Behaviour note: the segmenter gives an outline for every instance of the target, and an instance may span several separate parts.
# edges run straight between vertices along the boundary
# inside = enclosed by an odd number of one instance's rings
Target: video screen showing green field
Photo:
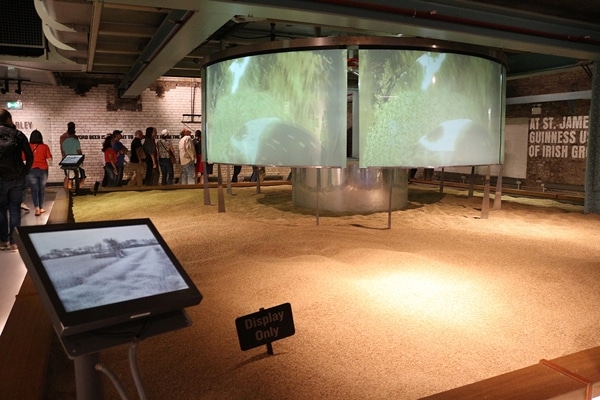
[[[359,51],[360,68],[359,87],[360,112],[359,117],[360,136],[359,141],[360,167],[432,167],[486,165],[502,163],[503,151],[504,68],[500,63],[484,58],[459,54],[409,50],[396,50],[367,49]]]
[[[205,113],[207,150],[208,162],[243,165],[307,166],[321,166],[342,167],[346,166],[346,95],[347,91],[346,70],[347,50],[331,49],[330,50],[300,51],[256,55],[233,59],[209,65],[206,74],[206,109]]]

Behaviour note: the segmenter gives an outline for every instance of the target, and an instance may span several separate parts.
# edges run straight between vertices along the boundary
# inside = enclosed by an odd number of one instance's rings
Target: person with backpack
[[[20,207],[27,184],[27,176],[33,164],[33,154],[26,136],[16,129],[9,111],[3,108],[0,112],[0,250],[18,251],[13,235],[14,229],[21,224],[21,212]]]
[[[148,186],[152,185],[156,185],[158,182],[158,168],[156,140],[157,130],[153,127],[146,127],[145,138],[143,142],[143,148],[146,154],[145,160],[146,164],[146,175],[144,179],[144,185]]]
[[[181,177],[180,184],[195,184],[195,173],[196,153],[191,135],[191,130],[184,128],[180,133],[181,138],[179,142],[179,151],[181,170]]]
[[[157,150],[159,165],[161,172],[161,185],[169,185],[173,184],[174,176],[174,149],[168,138],[169,138],[169,131],[166,129],[162,129],[160,138],[157,142]]]
[[[130,186],[141,186],[144,184],[144,180],[146,168],[146,154],[144,150],[143,145],[144,133],[140,130],[136,130],[134,134],[134,138],[131,144],[130,163],[133,167],[134,171],[128,184]]]

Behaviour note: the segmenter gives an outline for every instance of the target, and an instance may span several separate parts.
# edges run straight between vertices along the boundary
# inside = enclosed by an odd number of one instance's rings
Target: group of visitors
[[[162,130],[160,135],[157,139],[157,129],[153,127],[147,127],[145,133],[141,130],[136,130],[129,150],[121,142],[123,130],[115,130],[110,134],[106,135],[101,148],[104,159],[104,174],[101,187],[117,187],[123,185],[124,173],[127,155],[132,173],[128,186],[155,186],[159,184],[159,177],[161,185],[170,185],[175,182],[174,165],[178,163],[174,147],[170,141],[170,135],[167,129]],[[201,131],[197,130],[193,139],[189,128],[184,128],[180,133],[180,138],[178,146],[181,173],[179,183],[184,184],[191,184],[198,183],[198,179],[203,173],[201,153]],[[82,154],[80,144],[75,133],[75,123],[69,122],[67,131],[61,138],[61,147],[64,156],[68,154]],[[80,168],[81,181],[85,179],[85,170]],[[69,178],[65,177],[65,188],[69,183]],[[209,165],[208,172],[212,173],[212,165]]]
[[[182,129],[178,145],[179,161],[177,159],[175,150],[170,139],[170,134],[167,129],[163,129],[158,137],[156,127],[147,127],[145,133],[138,129],[134,134],[130,151],[121,143],[122,131],[116,130],[111,134],[107,135],[102,146],[102,151],[104,155],[104,166],[105,172],[102,187],[122,186],[125,162],[125,158],[127,154],[131,165],[132,174],[128,186],[154,186],[159,184],[164,185],[172,185],[175,181],[175,164],[180,164],[180,176],[179,183],[184,184],[196,184],[203,173],[203,169],[201,153],[201,131],[197,130],[193,139],[191,135],[191,131],[187,128]],[[210,174],[213,168],[208,168]]]
[[[161,185],[170,185],[174,183],[174,164],[179,163],[181,172],[179,183],[184,184],[196,184],[205,172],[202,160],[201,131],[196,129],[193,137],[190,129],[182,128],[178,145],[179,160],[177,160],[168,129],[162,130],[158,140],[156,127],[148,127],[145,132],[136,130],[129,150],[121,143],[122,130],[115,130],[106,136],[101,149],[104,155],[104,175],[102,186],[117,187],[122,185],[127,156],[132,169],[132,174],[129,184],[133,186],[150,185],[157,185],[161,175]],[[14,228],[21,224],[21,210],[26,189],[29,185],[36,216],[44,214],[45,190],[48,179],[49,163],[52,159],[50,147],[44,142],[42,133],[37,129],[32,131],[29,139],[22,131],[17,130],[9,111],[3,108],[0,112],[0,250],[18,251],[13,236]],[[60,137],[60,148],[62,157],[70,155],[83,155],[80,141],[76,133],[76,126],[74,122],[68,122],[66,131]],[[73,180],[77,180],[80,186],[84,184],[86,177],[86,170],[80,166],[73,169],[65,169],[64,187],[70,190]],[[212,174],[212,165],[208,163],[206,173]]]
[[[195,139],[191,137],[191,130],[187,128],[182,129],[178,146],[179,161],[177,159],[174,147],[170,139],[170,134],[167,129],[163,129],[158,137],[156,127],[148,127],[144,133],[140,130],[136,131],[131,146],[131,152],[129,158],[132,165],[133,173],[129,183],[130,186],[139,186],[144,185],[151,186],[158,185],[160,177],[160,185],[172,185],[175,181],[174,167],[177,162],[180,166],[180,175],[179,184],[194,184],[198,182],[198,178],[203,172],[200,141],[202,132],[196,131]]]

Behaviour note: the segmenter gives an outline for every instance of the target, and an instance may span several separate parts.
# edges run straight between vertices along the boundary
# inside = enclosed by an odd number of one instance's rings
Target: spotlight
[[[7,94],[5,93],[9,92],[9,81],[10,80],[6,79],[4,81],[4,88],[1,88],[0,91],[3,94]]]
[[[17,89],[16,87],[15,92],[17,95],[21,95],[22,93],[21,85],[22,81],[20,79],[17,83]]]

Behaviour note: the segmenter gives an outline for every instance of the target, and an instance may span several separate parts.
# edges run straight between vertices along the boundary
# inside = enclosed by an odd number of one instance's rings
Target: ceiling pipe
[[[400,15],[417,19],[430,20],[481,28],[539,37],[570,42],[600,45],[600,40],[593,39],[588,35],[570,35],[553,33],[552,31],[543,31],[521,27],[500,24],[454,16],[444,14],[435,9],[425,10],[419,10],[415,8],[404,8],[393,6],[361,1],[335,0],[316,0],[313,2],[337,6],[350,7],[352,8]],[[428,6],[436,6],[436,4],[428,4]],[[444,5],[439,4],[438,7],[444,7]]]

